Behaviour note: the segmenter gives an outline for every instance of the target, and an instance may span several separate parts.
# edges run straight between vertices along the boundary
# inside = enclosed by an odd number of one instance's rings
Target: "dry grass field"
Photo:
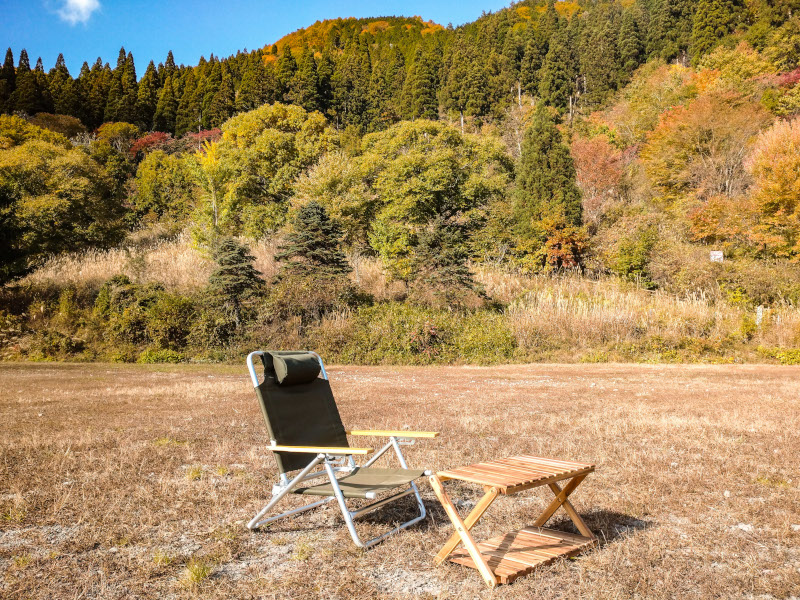
[[[575,560],[564,560],[492,592],[484,588],[477,572],[458,565],[433,566],[431,559],[452,531],[426,482],[421,487],[430,510],[428,520],[364,553],[353,546],[335,506],[285,520],[253,533],[243,525],[265,502],[276,472],[266,449],[265,429],[244,367],[1,364],[0,373],[0,596],[7,598],[397,598],[412,597],[471,598],[787,598],[800,595],[800,373],[796,367],[603,365],[474,367],[333,367],[329,371],[346,425],[362,428],[436,429],[443,436],[408,448],[409,464],[441,469],[514,453],[527,453],[597,463],[598,467],[573,496],[575,506],[602,541],[599,548]],[[498,500],[475,531],[479,539],[528,524],[551,494],[541,489]],[[372,535],[413,511],[410,501],[361,521],[361,530]],[[451,486],[465,514],[482,491]],[[557,513],[555,527],[572,527]]]

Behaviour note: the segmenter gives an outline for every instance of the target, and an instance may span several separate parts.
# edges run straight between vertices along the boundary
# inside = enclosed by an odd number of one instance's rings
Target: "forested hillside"
[[[138,78],[133,56],[121,49],[115,68],[99,59],[73,79],[61,58],[50,72],[9,49],[0,79],[0,198],[0,281],[4,282],[0,341],[7,356],[143,359],[171,356],[227,357],[254,340],[324,348],[344,360],[510,360],[515,358],[727,359],[760,349],[762,357],[790,356],[800,344],[800,119],[800,0],[640,0],[560,2],[529,0],[453,29],[415,18],[340,19],[315,23],[259,50],[203,59],[195,66],[175,65],[171,55]],[[171,251],[188,262],[157,270],[158,256]],[[567,271],[575,289],[543,292]],[[723,251],[724,262],[710,262],[710,250]],[[398,328],[408,334],[386,348]]]

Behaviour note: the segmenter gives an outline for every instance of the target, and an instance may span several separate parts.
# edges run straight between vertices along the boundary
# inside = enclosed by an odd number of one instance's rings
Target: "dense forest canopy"
[[[175,64],[171,51],[162,64],[149,63],[138,77],[133,55],[122,48],[115,63],[86,61],[77,76],[69,72],[61,55],[48,73],[39,59],[32,69],[27,52],[20,49],[16,64],[10,48],[0,73],[0,111],[7,113],[53,113],[75,117],[91,130],[106,122],[129,122],[146,131],[161,131],[175,135],[217,127],[233,115],[276,100],[323,112],[337,128],[354,125],[365,131],[381,130],[402,119],[473,117],[480,120],[502,119],[507,108],[525,92],[563,111],[588,113],[628,82],[636,67],[651,59],[695,63],[738,31],[757,49],[783,44],[783,69],[792,66],[792,35],[798,6],[797,0],[670,0],[551,2],[527,0],[458,28],[445,27],[416,18],[337,19],[318,23],[293,33],[264,48],[221,59],[213,55],[192,67]]]
[[[201,58],[196,66],[175,65],[172,55],[138,73],[132,54],[121,49],[114,67],[98,58],[73,78],[61,56],[49,73],[24,50],[7,52],[0,74],[0,282],[14,282],[63,251],[115,247],[136,231],[185,232],[209,256],[233,256],[252,280],[246,289],[272,288],[267,311],[309,323],[333,310],[350,309],[365,301],[348,266],[334,278],[306,278],[308,268],[293,268],[274,282],[255,280],[242,243],[303,238],[304,227],[329,237],[309,244],[379,261],[388,280],[404,287],[405,300],[456,309],[489,303],[470,270],[484,264],[525,274],[569,270],[614,275],[648,289],[715,295],[738,305],[798,303],[800,289],[800,0],[638,0],[562,2],[527,0],[454,29],[414,18],[336,19],[312,24],[260,49],[224,58]],[[246,294],[216,291],[214,306],[173,308],[200,311],[203,345],[224,343],[250,315]],[[115,279],[103,291],[150,303],[158,294]],[[711,249],[724,251],[725,264],[709,262]],[[236,319],[218,321],[220,306]]]

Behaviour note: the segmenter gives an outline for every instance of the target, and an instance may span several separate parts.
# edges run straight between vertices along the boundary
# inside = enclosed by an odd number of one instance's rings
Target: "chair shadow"
[[[591,531],[597,536],[599,546],[602,547],[619,539],[653,527],[654,522],[615,511],[601,509],[584,512],[581,516]],[[345,522],[335,501],[306,513],[288,517],[286,525],[278,521],[263,529],[262,532],[300,531],[304,530],[335,529],[342,526]],[[412,495],[383,506],[357,519],[356,524],[361,523],[391,527],[415,518],[419,514],[416,500]],[[452,528],[452,523],[439,502],[423,492],[423,499],[428,517],[412,529],[448,528]],[[580,535],[579,531],[568,517],[562,513],[555,516],[544,525],[548,528]],[[472,502],[460,503],[459,510],[463,518],[472,508]],[[310,517],[311,521],[306,528],[301,522]],[[491,519],[491,510],[486,516]],[[358,508],[355,503],[350,508]],[[531,521],[536,517],[532,514]],[[364,501],[364,505],[370,502]]]

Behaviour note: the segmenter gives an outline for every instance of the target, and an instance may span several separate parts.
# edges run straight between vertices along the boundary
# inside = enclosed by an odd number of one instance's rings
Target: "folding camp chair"
[[[316,353],[301,351],[255,351],[247,356],[247,365],[266,423],[270,438],[269,448],[274,454],[280,474],[280,482],[273,487],[271,501],[247,524],[250,529],[320,506],[335,499],[338,503],[352,539],[358,547],[370,547],[392,534],[425,519],[426,511],[414,480],[425,475],[430,475],[430,471],[409,469],[399,446],[413,444],[415,438],[432,438],[439,435],[434,432],[345,430],[334,399],[322,359]],[[362,541],[356,531],[353,520],[391,502],[412,494],[416,497],[419,515],[386,533],[367,541]],[[350,448],[346,434],[357,436],[385,436],[390,440],[362,466],[358,466],[353,457],[373,454],[373,448]],[[310,504],[267,518],[262,518],[289,493],[324,497]],[[377,468],[371,467],[388,449],[394,449],[402,469]],[[374,500],[379,494],[403,488],[387,497],[352,511],[347,506],[346,499],[357,498]],[[254,363],[255,357],[260,357],[264,367],[264,378],[260,383]],[[309,481],[324,477],[328,481],[313,483]],[[289,479],[289,472],[301,471]]]

